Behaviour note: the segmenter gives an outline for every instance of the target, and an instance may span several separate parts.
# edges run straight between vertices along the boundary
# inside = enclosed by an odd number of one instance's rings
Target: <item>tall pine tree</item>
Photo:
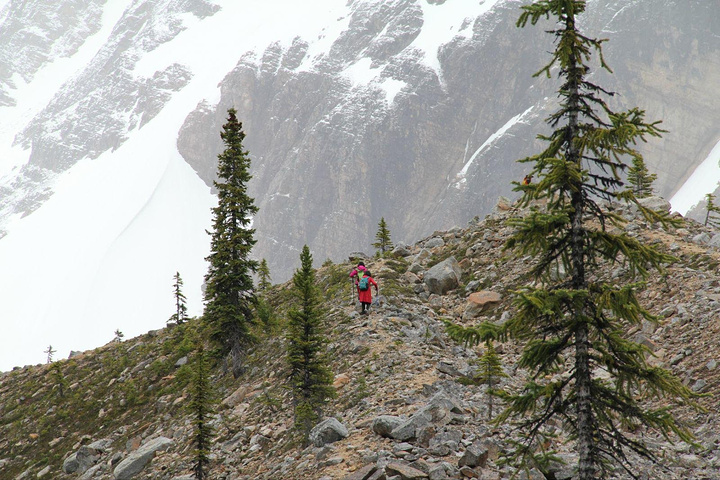
[[[271,287],[271,278],[270,271],[269,267],[265,258],[263,258],[259,265],[257,270],[258,278],[258,286],[260,291],[264,291]]]
[[[206,283],[204,320],[211,329],[210,334],[219,355],[224,356],[229,354],[235,376],[240,374],[244,348],[252,341],[250,327],[253,321],[253,305],[255,301],[255,294],[252,275],[258,267],[258,262],[250,259],[250,252],[255,243],[254,229],[250,228],[252,218],[258,210],[248,192],[250,160],[242,144],[245,135],[233,109],[229,109],[227,121],[221,134],[226,149],[218,156],[218,179],[214,184],[218,193],[218,205],[213,210],[213,230],[211,234],[211,254],[207,258],[209,269],[205,279]]]
[[[627,338],[626,333],[644,321],[656,321],[634,296],[641,283],[618,284],[607,280],[602,269],[616,263],[625,264],[631,277],[646,277],[648,267],[660,269],[673,258],[624,234],[622,217],[607,208],[605,202],[617,200],[634,203],[649,220],[671,223],[670,217],[641,207],[632,191],[623,190],[620,175],[628,160],[641,157],[634,145],[648,136],[660,136],[657,123],[647,123],[640,109],[612,112],[602,97],[610,93],[589,81],[589,62],[594,51],[601,66],[609,71],[602,58],[601,41],[581,34],[575,19],[585,11],[585,0],[541,0],[525,6],[517,24],[521,27],[552,17],[557,20],[554,51],[550,62],[537,73],[550,76],[552,67],[558,67],[560,106],[547,120],[553,130],[550,135],[538,137],[548,145],[543,152],[521,161],[533,164],[532,175],[539,181],[515,187],[524,194],[520,203],[530,211],[510,221],[515,230],[506,245],[520,255],[531,255],[536,260],[529,273],[534,281],[515,294],[516,314],[505,326],[507,334],[525,343],[519,366],[531,372],[523,390],[507,398],[507,407],[497,421],[515,420],[526,436],[514,452],[516,461],[542,467],[549,456],[536,453],[552,435],[552,426],[558,421],[570,431],[578,456],[578,479],[609,478],[611,469],[620,465],[630,472],[626,454],[629,450],[656,461],[655,453],[637,437],[625,433],[643,427],[687,440],[691,437],[666,408],[652,408],[647,401],[661,397],[681,403],[692,402],[692,393],[668,371],[647,365],[648,348]],[[602,370],[609,378],[597,375]]]
[[[210,461],[209,456],[213,430],[210,423],[213,412],[214,398],[211,385],[210,376],[206,355],[202,340],[198,340],[199,345],[194,355],[191,389],[191,399],[188,405],[188,410],[192,416],[194,428],[193,442],[194,446],[193,469],[195,479],[202,480],[209,478],[208,470]]]
[[[184,323],[187,319],[187,313],[186,298],[182,292],[183,282],[178,271],[174,276],[173,292],[176,304],[176,312],[168,319],[167,324],[170,325],[175,324],[179,325]]]
[[[371,245],[377,249],[377,255],[382,256],[393,248],[391,240],[390,232],[385,221],[384,217],[382,217],[378,225],[378,230],[375,237],[377,241]]]
[[[323,313],[319,288],[316,283],[315,272],[312,266],[312,256],[306,244],[300,254],[301,266],[294,274],[292,281],[296,305],[288,313],[289,320],[287,330],[287,360],[290,368],[289,379],[293,394],[294,406],[295,427],[301,436],[303,443],[307,444],[309,432],[322,416],[322,411],[328,399],[335,396],[335,391],[332,385],[333,377],[325,352],[327,341],[323,326]]]

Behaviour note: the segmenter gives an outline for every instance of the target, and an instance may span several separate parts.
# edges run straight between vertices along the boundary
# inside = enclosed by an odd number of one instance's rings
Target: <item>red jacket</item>
[[[362,291],[358,289],[358,298],[361,303],[372,303],[371,286],[374,286],[377,292],[378,285],[372,277],[368,277],[369,289]]]

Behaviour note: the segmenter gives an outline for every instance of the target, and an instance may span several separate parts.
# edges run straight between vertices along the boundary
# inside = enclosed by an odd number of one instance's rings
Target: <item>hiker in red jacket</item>
[[[360,261],[350,274],[350,278],[354,280],[354,284],[357,286],[359,274],[365,272],[366,268],[364,262]]]
[[[370,271],[367,270],[359,272],[358,276],[358,298],[362,306],[361,315],[367,315],[369,312],[369,308],[372,302],[371,285],[375,288],[376,296],[378,293],[378,284],[371,276]],[[362,286],[366,286],[367,287],[363,290]]]

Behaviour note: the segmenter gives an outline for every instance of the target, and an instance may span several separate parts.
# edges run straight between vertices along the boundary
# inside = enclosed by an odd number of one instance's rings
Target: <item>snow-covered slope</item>
[[[173,311],[172,276],[181,273],[191,315],[202,312],[201,284],[206,270],[215,159],[221,148],[219,133],[228,107],[237,107],[253,162],[252,192],[258,205],[256,256],[269,258],[274,281],[285,280],[296,265],[299,248],[308,243],[318,261],[369,248],[381,215],[388,221],[394,240],[411,240],[489,212],[499,195],[511,195],[510,181],[522,177],[522,167],[514,161],[534,151],[533,141],[554,101],[554,81],[532,78],[552,45],[543,28],[517,30],[514,25],[522,0],[315,0],[311,3],[285,0],[0,0],[0,326],[0,370],[42,361],[50,344],[60,357],[110,341],[117,328],[129,337],[162,326]],[[608,79],[630,105],[648,109],[649,118],[662,118],[669,134],[644,146],[648,164],[659,173],[659,188],[682,212],[714,188],[720,175],[717,168],[690,176],[696,165],[717,163],[719,111],[720,41],[711,34],[720,11],[700,1],[591,0],[585,25],[598,35],[610,37],[606,54],[617,75]]]

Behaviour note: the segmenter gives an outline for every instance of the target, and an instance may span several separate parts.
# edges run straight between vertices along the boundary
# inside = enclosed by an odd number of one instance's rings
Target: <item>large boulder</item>
[[[443,295],[449,291],[454,289],[459,286],[462,270],[455,257],[450,257],[442,262],[438,263],[427,271],[424,276],[424,281],[428,288],[429,292],[434,294]]]
[[[487,290],[483,290],[478,292],[475,292],[469,295],[463,316],[464,319],[471,319],[476,317],[486,310],[494,307],[500,303],[502,299],[501,293]]]
[[[159,437],[151,440],[130,454],[115,467],[113,474],[116,480],[129,480],[142,471],[154,456],[157,451],[165,450],[174,443],[171,439],[164,437]]]
[[[346,427],[336,419],[331,417],[321,422],[310,431],[309,438],[310,442],[317,447],[321,447],[330,443],[333,443],[347,437],[349,433]]]
[[[638,203],[644,207],[652,210],[661,212],[665,213],[669,213],[671,206],[670,202],[663,198],[658,196],[650,196],[638,200]]]
[[[99,461],[103,453],[107,451],[111,443],[110,439],[102,439],[87,445],[83,445],[75,452],[65,459],[63,463],[63,472],[70,474],[75,473],[80,474],[85,472]]]
[[[391,438],[391,432],[401,424],[404,422],[400,417],[389,415],[381,415],[374,420],[372,424],[372,431],[377,434],[383,437]]]

